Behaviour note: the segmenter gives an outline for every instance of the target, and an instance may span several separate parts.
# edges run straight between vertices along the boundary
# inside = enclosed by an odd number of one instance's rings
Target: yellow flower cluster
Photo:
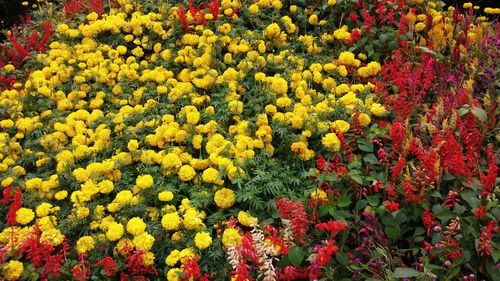
[[[373,100],[374,85],[367,81],[381,71],[379,62],[367,61],[366,55],[347,51],[328,54],[333,60],[322,55],[328,44],[343,44],[350,40],[351,34],[347,25],[322,33],[302,31],[296,15],[302,8],[276,0],[256,0],[247,7],[237,0],[221,0],[218,24],[196,25],[193,14],[186,12],[191,32],[183,34],[179,29],[178,8],[166,2],[149,9],[125,0],[119,0],[102,15],[91,13],[76,21],[60,21],[47,51],[33,58],[35,67],[26,79],[0,92],[0,106],[9,118],[0,121],[0,186],[15,184],[35,199],[36,205],[22,207],[16,214],[17,226],[7,227],[0,233],[0,244],[17,248],[23,240],[9,241],[9,234],[24,237],[36,224],[41,230],[41,240],[54,246],[60,245],[65,238],[72,239],[77,253],[91,253],[103,244],[121,253],[131,247],[142,252],[146,263],[154,263],[153,244],[163,240],[182,241],[182,250],[167,249],[168,280],[175,280],[182,260],[208,248],[217,238],[225,247],[236,246],[243,239],[237,228],[230,227],[214,236],[206,214],[215,213],[225,219],[236,214],[240,226],[253,227],[259,223],[258,218],[237,208],[237,181],[249,175],[246,164],[256,157],[281,157],[289,152],[296,161],[311,161],[321,149],[339,153],[341,146],[337,133],[348,133],[355,115],[362,126],[370,126],[372,116],[385,116],[385,108]],[[270,12],[283,14],[253,30],[241,31],[236,21],[245,10],[257,18]],[[65,237],[67,226],[79,221],[87,226],[89,232],[83,237]],[[322,27],[331,20],[311,9],[306,12],[307,24]],[[292,140],[275,155],[275,148],[283,140]],[[7,64],[2,71],[15,74],[19,69]],[[336,0],[328,0],[329,8],[336,9]],[[206,13],[205,20],[212,21],[213,15]]]

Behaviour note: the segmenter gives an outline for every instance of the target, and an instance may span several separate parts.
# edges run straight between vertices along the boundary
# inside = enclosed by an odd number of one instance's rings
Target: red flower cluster
[[[87,12],[89,13],[96,12],[99,16],[104,13],[104,5],[102,0],[69,0],[64,2],[63,5],[66,18],[72,18],[80,14]]]
[[[205,17],[205,9],[209,9],[212,15],[214,20],[218,20],[219,10],[220,9],[218,0],[214,0],[211,2],[203,4],[199,7],[195,7],[192,1],[190,0],[188,4],[188,8],[190,13],[193,18],[193,24],[200,24],[207,25],[207,21]],[[183,6],[179,6],[177,12],[178,15],[185,32],[189,32],[190,28],[186,12]]]
[[[307,231],[308,230],[309,220],[305,211],[304,207],[301,202],[297,201],[293,201],[286,199],[276,199],[277,209],[283,219],[290,220],[291,227],[293,234],[293,238],[299,243],[304,243],[304,238]]]

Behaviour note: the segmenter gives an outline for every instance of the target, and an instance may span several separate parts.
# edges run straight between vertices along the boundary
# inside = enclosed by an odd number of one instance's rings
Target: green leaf
[[[442,210],[436,214],[438,219],[441,220],[442,223],[444,223],[448,221],[452,218],[456,216],[455,213],[449,210]]]
[[[471,191],[467,191],[463,193],[461,197],[473,208],[474,208],[478,207],[480,202],[479,201],[476,196],[475,192]]]
[[[350,173],[349,175],[352,180],[353,180],[357,183],[361,185],[363,185],[363,179],[359,173],[360,172],[353,172],[355,173]]]
[[[358,140],[358,148],[363,151],[368,152],[373,152],[373,143],[368,140],[360,139],[362,140]]]
[[[345,266],[349,265],[348,264],[348,259],[347,255],[343,252],[337,252],[336,257],[337,261],[341,264]]]
[[[371,196],[367,196],[368,204],[372,206],[378,206],[379,204],[379,197],[377,195],[373,195]]]
[[[297,267],[300,266],[300,265],[303,260],[305,255],[303,249],[299,247],[295,246],[291,248],[290,248],[289,252],[288,257],[292,265]]]
[[[346,196],[344,195],[340,197],[337,202],[337,205],[342,208],[345,207],[349,206],[350,205],[352,201]]]
[[[498,263],[498,262],[500,259],[500,251],[492,251],[492,256],[494,263]]]
[[[375,155],[370,153],[371,154],[366,155],[363,159],[365,162],[366,163],[372,165],[378,164],[379,162]]]
[[[463,116],[470,112],[470,108],[466,107],[461,107],[463,108],[458,109],[458,114],[461,116]]]
[[[385,228],[385,232],[389,238],[394,240],[394,239],[398,238],[400,234],[400,230],[399,226],[395,225],[397,226],[386,226]]]
[[[486,111],[482,109],[477,107],[473,107],[472,109],[471,107],[471,111],[475,117],[479,119],[483,122],[486,122],[488,119]]]
[[[393,278],[410,278],[419,277],[423,275],[424,273],[411,268],[405,268],[399,267],[395,269],[393,274]]]

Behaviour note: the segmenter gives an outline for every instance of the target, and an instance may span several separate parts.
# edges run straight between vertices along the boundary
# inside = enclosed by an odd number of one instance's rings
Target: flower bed
[[[59,4],[44,4],[22,28],[7,33],[8,41],[0,46],[0,171],[1,199],[0,268],[4,280],[68,279],[85,280],[451,280],[500,280],[498,172],[499,37],[498,8],[484,8],[485,17],[476,14],[479,8],[467,2],[461,7],[444,9],[442,3],[431,1],[241,1],[235,0],[191,1],[69,0]]]

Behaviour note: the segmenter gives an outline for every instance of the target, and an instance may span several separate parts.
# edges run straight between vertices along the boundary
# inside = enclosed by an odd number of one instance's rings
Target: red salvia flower
[[[186,13],[184,9],[184,7],[180,6],[179,7],[177,10],[177,13],[181,21],[181,23],[183,27],[185,32],[189,32],[189,25]]]
[[[389,200],[388,200],[384,202],[384,207],[391,212],[395,212],[395,211],[399,210],[399,203]]]
[[[306,214],[304,207],[301,202],[297,201],[291,201],[287,199],[275,199],[278,211],[280,214],[282,219],[290,220],[291,227],[294,237],[298,243],[304,243],[304,237],[308,229],[309,225],[309,221]]]
[[[250,274],[247,267],[246,263],[243,259],[237,266],[236,270],[231,273],[234,275],[236,281],[244,281],[251,280],[250,278]]]
[[[21,208],[22,202],[22,193],[18,188],[15,193],[13,201],[10,206],[9,211],[7,215],[7,224],[12,226],[16,224],[16,212]]]
[[[422,217],[423,224],[425,229],[427,230],[427,236],[429,236],[430,235],[430,231],[432,227],[438,224],[438,222],[433,219],[435,219],[435,215],[432,213],[430,208],[428,208],[424,210]]]
[[[192,280],[197,278],[201,275],[200,273],[200,269],[198,263],[197,264],[198,257],[194,257],[185,260],[182,265],[182,270],[184,274],[184,279],[188,280]]]
[[[356,14],[353,12],[352,11],[349,15],[349,19],[354,23],[357,23],[358,22],[358,18]]]
[[[3,197],[2,201],[1,199],[0,202],[2,204],[7,204],[10,199],[10,194],[13,188],[13,186],[9,185],[2,191]]]
[[[319,155],[316,160],[317,166],[320,171],[323,171],[324,170],[326,165],[326,161],[324,157],[321,155]]]
[[[108,256],[107,256],[103,258],[93,266],[95,268],[101,266],[102,266],[107,277],[111,277],[115,276],[118,271],[118,269],[117,265],[115,261],[112,257]]]
[[[347,223],[342,221],[336,221],[331,220],[325,223],[319,223],[314,227],[321,230],[330,232],[330,239],[334,238],[337,234],[339,232],[346,229],[347,227]]]
[[[478,207],[475,212],[474,215],[477,220],[480,219],[485,219],[487,210],[489,208],[485,205],[482,205]]]

